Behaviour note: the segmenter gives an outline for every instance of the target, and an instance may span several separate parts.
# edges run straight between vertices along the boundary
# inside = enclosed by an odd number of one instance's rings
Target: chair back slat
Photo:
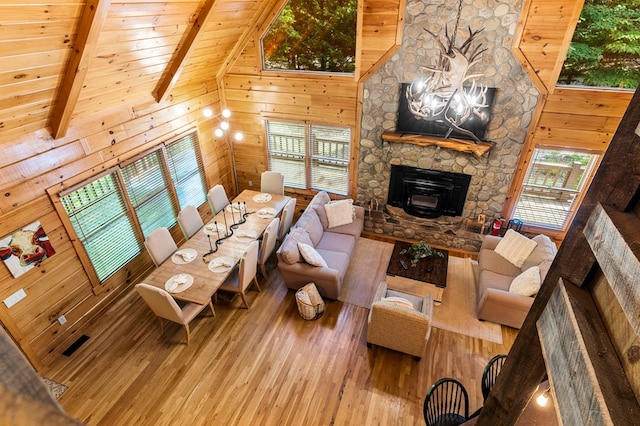
[[[446,425],[462,424],[469,417],[468,408],[469,403],[467,391],[459,381],[451,378],[444,378],[439,380],[431,387],[426,396],[423,409],[424,418],[427,426]]]

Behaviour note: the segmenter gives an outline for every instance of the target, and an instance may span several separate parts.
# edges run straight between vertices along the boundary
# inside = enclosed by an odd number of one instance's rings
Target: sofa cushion
[[[328,221],[328,229],[352,223],[354,218],[353,200],[349,199],[334,201],[325,204],[324,207]]]
[[[496,246],[495,251],[497,253],[519,268],[521,268],[526,259],[530,255],[537,245],[537,242],[517,232],[512,229],[508,229],[505,235]]]
[[[321,191],[317,193],[309,204],[308,208],[309,207],[313,208],[316,212],[322,224],[324,229],[328,229],[328,219],[324,207],[326,203],[330,202],[330,198],[326,191]]]
[[[413,295],[389,289],[388,288],[386,295],[387,298],[393,297],[400,298],[407,300],[412,304],[413,309],[419,312],[422,312],[423,306],[423,298]]]
[[[388,296],[390,297],[385,297],[381,299],[380,300],[381,303],[385,304],[389,304],[394,306],[406,308],[412,310],[414,310],[413,304],[408,300],[406,298],[393,296]]]
[[[323,235],[324,231],[323,227],[315,210],[313,209],[306,209],[302,216],[298,220],[296,224],[296,228],[304,228],[307,232],[313,243],[314,247],[319,243]]]
[[[344,277],[347,271],[349,265],[350,257],[345,255],[344,253],[328,250],[321,249],[317,249],[317,250],[323,258],[327,264],[329,268],[336,270],[341,277]],[[314,277],[309,277],[312,279]]]
[[[298,248],[298,243],[302,243],[311,245],[312,242],[307,232],[304,228],[293,228],[287,236],[278,250],[280,257],[285,263],[294,264],[302,261],[299,249]]]
[[[327,267],[326,263],[320,254],[315,250],[313,246],[305,243],[299,242],[298,244],[298,248],[302,257],[303,257],[306,262],[314,266]]]
[[[479,252],[478,261],[479,270],[482,271],[487,270],[495,272],[499,274],[508,276],[512,279],[523,271],[519,268],[518,268],[494,251],[494,250],[484,249]]]
[[[509,288],[509,292],[526,296],[533,296],[539,291],[541,283],[540,278],[540,271],[538,266],[534,266],[529,268],[513,279]]]
[[[325,232],[322,237],[321,241],[316,245],[316,249],[321,249],[339,252],[349,255],[351,254],[354,248],[356,243],[356,239],[354,236],[346,234],[341,234],[330,232]]]
[[[547,235],[539,234],[531,239],[537,243],[535,248],[523,263],[522,268],[523,271],[528,269],[533,266],[537,266],[546,261],[554,259],[557,251],[556,247],[552,240]]]

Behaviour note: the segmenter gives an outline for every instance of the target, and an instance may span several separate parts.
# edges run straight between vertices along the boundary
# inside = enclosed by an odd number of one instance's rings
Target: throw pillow
[[[537,242],[530,239],[512,229],[509,229],[497,245],[495,249],[495,252],[520,269],[528,257],[537,246]]]
[[[327,266],[326,262],[322,257],[315,249],[315,248],[310,245],[302,243],[298,243],[298,248],[302,256],[306,262],[314,266],[328,267]]]
[[[540,270],[538,266],[534,266],[526,270],[516,277],[515,277],[510,286],[509,291],[511,293],[519,294],[525,296],[534,296],[539,290],[541,285]]]
[[[412,304],[409,300],[399,297],[391,296],[380,299],[382,302],[389,303],[412,310],[414,309]]]
[[[331,228],[352,223],[354,215],[353,200],[349,199],[334,201],[324,204],[324,207],[328,221],[328,228]]]

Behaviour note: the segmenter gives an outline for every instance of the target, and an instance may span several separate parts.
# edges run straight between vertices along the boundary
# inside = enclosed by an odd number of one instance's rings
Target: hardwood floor
[[[293,291],[287,290],[277,269],[269,263],[269,279],[260,281],[262,292],[248,291],[249,310],[242,308],[238,296],[231,302],[217,301],[215,318],[206,310],[192,322],[191,344],[186,347],[184,329],[179,325],[165,322],[165,333],[161,336],[157,319],[133,289],[84,332],[91,338],[69,357],[62,356],[40,373],[69,387],[59,401],[68,414],[92,425],[246,425],[250,424],[273,425],[413,425],[422,424],[422,405],[427,390],[435,380],[447,376],[461,380],[470,394],[470,413],[481,405],[480,379],[483,367],[494,354],[507,353],[516,335],[516,330],[503,327],[503,345],[433,328],[425,357],[419,363],[408,355],[377,347],[367,349],[365,339],[368,309],[328,300],[324,315],[316,321],[305,321],[298,314]]]

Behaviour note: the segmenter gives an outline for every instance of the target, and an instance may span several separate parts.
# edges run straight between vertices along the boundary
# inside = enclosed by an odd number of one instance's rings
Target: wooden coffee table
[[[444,255],[444,257],[436,256],[430,256],[420,260],[415,267],[411,266],[411,256],[408,254],[401,255],[400,252],[410,247],[411,243],[396,240],[386,274],[388,287],[394,289],[419,296],[423,296],[427,292],[432,294],[435,305],[440,305],[446,282],[449,252],[445,250],[440,250]],[[401,260],[405,262],[407,266],[406,270],[401,264]]]

